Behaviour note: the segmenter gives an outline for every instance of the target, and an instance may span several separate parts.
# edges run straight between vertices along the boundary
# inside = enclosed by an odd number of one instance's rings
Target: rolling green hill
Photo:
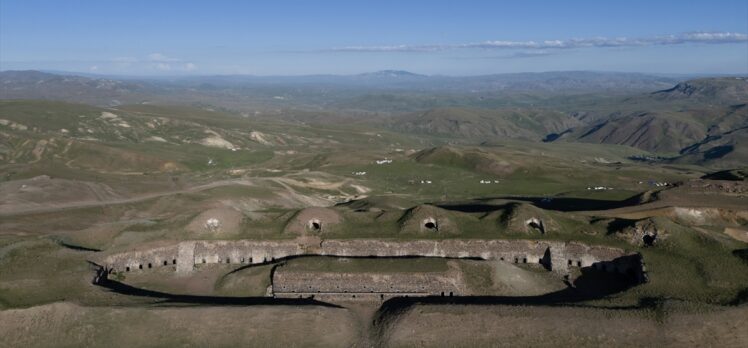
[[[538,141],[549,133],[560,132],[569,128],[581,125],[580,121],[562,112],[539,109],[525,109],[521,108],[501,109],[445,108],[441,108],[413,114],[397,119],[390,127],[399,131],[442,136],[450,138],[461,138],[479,142],[489,140],[508,138],[515,138]]]

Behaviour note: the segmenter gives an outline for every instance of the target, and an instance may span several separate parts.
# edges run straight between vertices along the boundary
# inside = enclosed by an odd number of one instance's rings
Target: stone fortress
[[[167,267],[174,270],[176,277],[188,277],[195,274],[202,264],[223,264],[237,268],[274,263],[301,256],[322,256],[344,258],[433,258],[478,260],[516,264],[537,264],[561,277],[566,277],[575,270],[586,268],[622,275],[639,284],[648,280],[641,254],[627,252],[618,248],[603,246],[592,246],[577,242],[523,239],[504,240],[500,239],[420,239],[406,240],[384,239],[323,239],[314,234],[322,228],[324,221],[311,217],[305,225],[310,234],[292,239],[274,240],[189,240],[150,246],[143,245],[134,250],[99,255],[93,262],[101,267],[103,274],[141,272]],[[471,296],[452,271],[414,274],[396,273],[284,272],[281,266],[273,272],[267,295],[277,298],[312,298],[325,300],[354,299],[384,300],[395,297],[443,296]],[[436,218],[423,219],[422,228],[437,231],[439,224]]]

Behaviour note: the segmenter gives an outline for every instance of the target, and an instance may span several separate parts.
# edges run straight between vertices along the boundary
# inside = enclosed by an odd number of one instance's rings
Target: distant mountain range
[[[735,155],[733,152],[747,146],[745,134],[748,130],[748,78],[711,78],[683,82],[669,89],[625,99],[619,105],[613,104],[615,110],[606,117],[581,128],[571,129],[563,136],[566,140],[598,143],[621,144],[661,153],[672,153],[702,161],[708,161],[724,157],[729,158]]]
[[[145,87],[136,83],[102,78],[93,78],[71,75],[60,75],[34,71],[2,71],[0,75],[0,99],[41,99],[67,101],[98,105],[106,105],[119,104],[123,102],[134,102],[140,98],[144,98],[148,94]]]
[[[498,140],[505,138],[540,140],[547,142],[557,141],[625,145],[660,154],[657,158],[675,162],[708,164],[717,163],[727,166],[748,163],[748,78],[739,77],[735,78],[708,78],[686,81],[667,89],[620,98],[603,98],[593,103],[583,103],[579,106],[565,105],[566,111],[554,110],[552,106],[541,108],[501,108],[495,109],[451,108],[438,108],[412,114],[396,119],[390,127],[404,131],[431,134],[456,139],[470,139],[474,142]]]
[[[670,88],[679,81],[671,77],[631,73],[585,72],[557,72],[504,74],[458,77],[421,75],[399,70],[386,70],[354,75],[264,76],[238,75],[163,77],[127,77],[66,74],[34,71],[0,71],[0,99],[42,99],[84,103],[99,106],[148,103],[165,104],[207,105],[246,113],[291,109],[315,111],[326,110],[403,114],[435,108],[452,107],[491,108],[510,106],[535,107],[569,102],[568,96],[596,95],[625,96]]]
[[[57,100],[102,106],[125,104],[186,104],[232,111],[246,115],[270,115],[283,118],[292,113],[281,110],[307,111],[311,123],[337,122],[346,117],[385,126],[398,132],[428,134],[462,142],[475,143],[511,138],[550,142],[559,141],[626,145],[658,154],[674,162],[725,163],[748,163],[748,79],[741,77],[702,78],[682,81],[669,77],[628,73],[574,72],[522,73],[463,77],[429,76],[394,69],[357,75],[269,76],[196,76],[192,77],[119,79],[54,74],[36,71],[0,71],[0,99],[36,99]],[[360,114],[382,113],[388,117],[384,120],[366,118]],[[297,111],[291,121],[302,121]]]
[[[314,87],[318,88],[353,87],[362,89],[432,91],[470,93],[491,92],[546,92],[569,93],[608,91],[612,92],[649,91],[668,88],[677,82],[675,78],[633,73],[571,72],[521,73],[456,77],[435,75],[431,76],[396,70],[386,70],[376,72],[353,75],[260,76],[239,75],[135,78],[115,77],[98,77],[94,75],[56,74],[34,71],[0,71],[2,97],[6,99],[19,96],[29,98],[44,97],[65,99],[72,93],[81,93],[99,89],[129,93],[140,91],[165,93],[179,88],[190,89],[205,87],[215,90],[242,88],[271,87]]]

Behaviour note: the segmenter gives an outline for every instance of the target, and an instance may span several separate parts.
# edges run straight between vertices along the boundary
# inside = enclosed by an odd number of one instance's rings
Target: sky
[[[674,74],[748,74],[748,1],[633,0],[621,1],[497,1],[388,1],[292,1],[284,0],[262,1],[162,1],[0,0],[0,70],[28,69],[90,73],[108,75],[193,75],[238,74],[269,75],[352,74],[390,69],[433,75],[475,75],[501,73],[576,70],[615,71]]]

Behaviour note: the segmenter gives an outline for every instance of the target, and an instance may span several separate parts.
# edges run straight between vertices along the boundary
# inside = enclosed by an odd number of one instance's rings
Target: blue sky
[[[399,69],[428,74],[463,75],[533,71],[578,70],[631,71],[657,73],[748,73],[748,1],[526,1],[282,1],[68,1],[0,0],[0,70],[38,69],[126,75],[251,74],[261,75],[348,74],[387,69]]]

